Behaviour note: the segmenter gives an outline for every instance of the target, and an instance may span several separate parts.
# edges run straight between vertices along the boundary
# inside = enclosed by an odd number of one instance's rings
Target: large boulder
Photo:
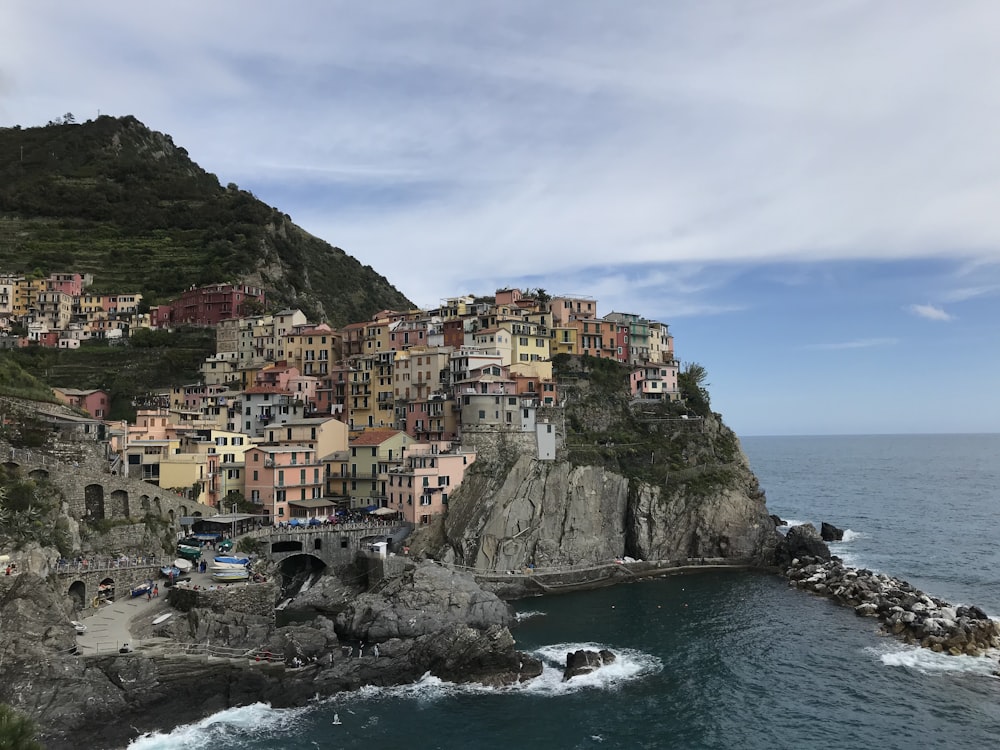
[[[841,529],[833,525],[826,522],[821,523],[820,535],[823,540],[827,542],[836,541],[842,541],[845,532]]]
[[[575,677],[591,673],[601,667],[614,662],[616,658],[614,653],[606,649],[598,651],[581,649],[576,651],[567,653],[566,658],[566,664],[563,676],[563,682]]]
[[[832,556],[829,548],[813,524],[807,523],[790,528],[784,538],[783,553],[788,560],[804,557],[818,558],[824,560],[830,560]]]
[[[398,577],[391,579],[381,591],[361,595],[336,617],[336,630],[341,639],[375,643],[395,638],[413,638],[438,632],[454,623],[482,630],[494,626],[507,627],[515,622],[511,607],[494,594],[481,589],[471,574],[448,569],[426,560]]]

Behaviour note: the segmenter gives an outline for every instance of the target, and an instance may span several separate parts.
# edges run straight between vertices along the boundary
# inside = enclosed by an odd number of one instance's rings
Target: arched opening
[[[178,511],[180,516],[188,516],[188,510],[186,505],[180,505]]]
[[[102,485],[98,484],[90,484],[85,487],[85,517],[89,520],[94,520],[96,521],[105,519],[104,494],[104,489]]]
[[[192,517],[199,518],[203,516],[203,515],[201,511],[195,511],[192,515]]]
[[[112,517],[128,518],[130,516],[129,509],[129,500],[127,491],[123,490],[113,490],[110,496]]]
[[[271,544],[271,554],[289,552],[303,552],[303,547],[302,542],[297,540],[291,540],[287,541],[279,541]]]
[[[314,550],[318,551],[322,549],[322,538],[318,537],[314,539],[314,543],[313,548]]]
[[[75,609],[80,610],[86,606],[86,584],[82,581],[76,581],[71,584],[68,590],[68,593],[72,600]]]
[[[49,474],[48,470],[41,468],[30,470],[28,476],[33,480],[38,481],[49,480]]]
[[[150,499],[148,495],[142,494],[144,495],[140,495],[140,507],[143,512],[148,513],[150,510]]]
[[[9,475],[15,475],[19,473],[20,467],[18,463],[11,461],[7,461],[2,464],[4,471]]]
[[[95,606],[105,602],[115,601],[115,580],[109,577],[102,580],[99,585],[97,595],[95,598]]]
[[[159,496],[153,498],[153,508],[156,516],[161,517],[163,515],[161,502]]]
[[[174,521],[175,515],[173,509],[168,509],[167,514],[169,520],[172,524]]]

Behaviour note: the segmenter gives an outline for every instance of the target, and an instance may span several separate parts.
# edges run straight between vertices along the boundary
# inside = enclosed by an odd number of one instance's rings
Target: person
[[[152,596],[155,598],[159,597],[158,596],[158,584],[154,584]]]
[[[377,644],[372,648],[372,653],[376,659],[379,657],[380,653],[378,645]]]
[[[147,596],[147,601],[150,601],[152,596],[152,589],[147,586],[146,592]]]

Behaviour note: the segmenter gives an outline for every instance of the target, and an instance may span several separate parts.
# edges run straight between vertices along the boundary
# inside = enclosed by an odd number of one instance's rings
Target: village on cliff
[[[55,397],[81,411],[76,431],[107,441],[110,471],[158,485],[226,514],[243,499],[266,524],[306,523],[355,509],[394,515],[411,524],[424,524],[443,511],[481,447],[503,433],[541,460],[553,460],[564,429],[552,360],[559,355],[578,355],[617,361],[627,368],[632,398],[638,401],[678,400],[678,363],[668,325],[631,313],[612,312],[598,317],[596,300],[583,296],[550,296],[542,290],[500,289],[491,299],[466,295],[447,299],[436,309],[381,312],[338,329],[311,321],[297,308],[265,313],[267,301],[261,288],[223,283],[190,289],[175,300],[142,312],[142,294],[90,294],[91,277],[73,272],[32,277],[0,273],[0,350],[29,346],[75,349],[91,338],[123,343],[135,330],[201,326],[216,330],[216,352],[201,365],[202,381],[147,396],[133,423],[108,420],[108,392],[55,387]]]

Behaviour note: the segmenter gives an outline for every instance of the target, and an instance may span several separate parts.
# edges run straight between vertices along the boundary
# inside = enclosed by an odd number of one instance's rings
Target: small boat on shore
[[[178,558],[173,561],[173,566],[185,573],[190,571],[193,567],[193,563],[189,560],[182,558]]]
[[[180,576],[181,571],[179,567],[175,565],[169,566],[164,566],[160,568],[160,573],[163,577],[168,578],[176,578]]]
[[[250,573],[244,569],[228,569],[224,570],[214,570],[211,577],[216,581],[222,583],[227,583],[245,581],[249,580]]]
[[[248,557],[226,556],[216,556],[213,561],[213,565],[230,565],[244,567],[250,563],[250,559]]]

